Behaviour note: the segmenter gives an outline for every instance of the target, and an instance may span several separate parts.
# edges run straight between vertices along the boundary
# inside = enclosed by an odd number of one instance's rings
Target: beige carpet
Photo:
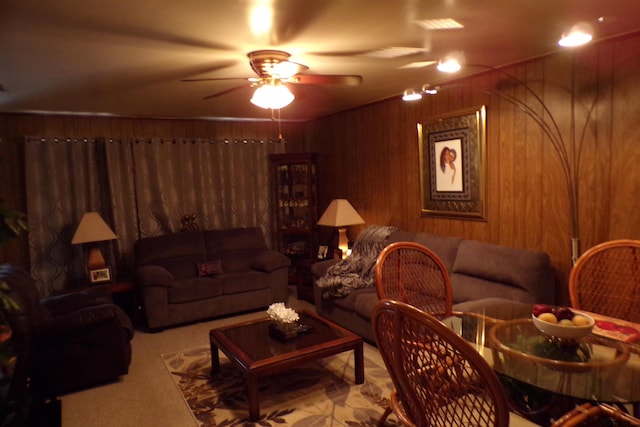
[[[392,384],[377,349],[365,343],[365,384],[354,385],[353,351],[347,352],[296,368],[283,374],[262,378],[259,383],[260,421],[255,423],[248,422],[248,408],[245,396],[244,381],[238,370],[227,358],[221,355],[221,372],[212,380],[209,373],[211,367],[209,346],[205,346],[169,354],[162,355],[162,359],[200,427],[253,426],[280,426],[285,425],[294,427],[325,426],[375,426],[388,402]],[[398,425],[393,415],[388,421],[387,426]]]

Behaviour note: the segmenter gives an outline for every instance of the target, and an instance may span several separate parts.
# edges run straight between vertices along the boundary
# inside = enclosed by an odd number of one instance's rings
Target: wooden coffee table
[[[223,352],[241,371],[246,379],[250,421],[257,421],[260,417],[258,394],[258,381],[263,376],[285,372],[296,366],[314,361],[343,352],[353,350],[355,359],[355,381],[358,385],[364,382],[363,342],[361,337],[309,311],[301,311],[300,316],[300,323],[311,327],[311,330],[288,341],[282,341],[272,338],[268,331],[269,318],[265,318],[232,325],[210,330],[211,360],[212,364],[211,375],[215,376],[220,370],[219,350]]]

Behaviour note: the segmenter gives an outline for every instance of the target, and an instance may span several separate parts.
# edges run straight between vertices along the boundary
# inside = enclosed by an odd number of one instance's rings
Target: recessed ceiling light
[[[400,66],[399,69],[417,68],[421,68],[429,66],[437,62],[435,61],[416,61],[418,62],[414,62]]]
[[[381,49],[368,52],[364,53],[363,56],[382,58],[395,58],[425,52],[425,49],[421,48],[409,47],[388,47],[390,48]]]
[[[459,29],[464,28],[464,25],[453,19],[449,18],[444,18],[442,19],[431,19],[419,20],[413,21],[418,25],[428,30],[438,30],[455,29]]]

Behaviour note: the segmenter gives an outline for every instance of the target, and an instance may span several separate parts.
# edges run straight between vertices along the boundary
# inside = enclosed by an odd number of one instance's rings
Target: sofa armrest
[[[312,274],[315,279],[319,278],[325,275],[328,269],[339,261],[339,259],[329,259],[331,260],[320,261],[312,264],[311,269]]]
[[[135,275],[136,277],[136,282],[139,287],[161,287],[170,288],[174,284],[175,280],[172,274],[164,268],[156,265],[148,265],[137,268]]]
[[[279,252],[271,250],[267,250],[259,254],[252,260],[251,265],[252,269],[264,272],[269,273],[278,269],[287,267],[291,264],[291,260],[286,256]]]
[[[87,307],[112,303],[111,295],[106,287],[102,286],[96,286],[82,291],[53,296],[41,300],[42,304],[48,309],[52,316],[57,316]]]
[[[50,339],[53,337],[65,335],[79,331],[84,334],[90,328],[102,324],[112,323],[120,325],[130,340],[133,336],[133,327],[130,320],[119,307],[113,304],[104,304],[101,305],[83,308],[68,313],[53,317],[44,328],[43,335]]]

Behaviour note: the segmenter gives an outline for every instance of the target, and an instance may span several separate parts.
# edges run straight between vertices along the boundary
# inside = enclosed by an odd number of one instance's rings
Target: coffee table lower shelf
[[[364,383],[363,341],[361,337],[309,311],[300,312],[301,322],[312,327],[312,331],[285,342],[272,338],[268,332],[269,318],[265,318],[228,326],[211,330],[209,335],[211,348],[212,378],[220,372],[220,364],[219,351],[223,352],[244,375],[247,387],[247,399],[249,407],[249,419],[254,422],[260,419],[258,388],[259,379],[265,376],[287,372],[294,367],[347,351],[354,351],[355,384]]]

